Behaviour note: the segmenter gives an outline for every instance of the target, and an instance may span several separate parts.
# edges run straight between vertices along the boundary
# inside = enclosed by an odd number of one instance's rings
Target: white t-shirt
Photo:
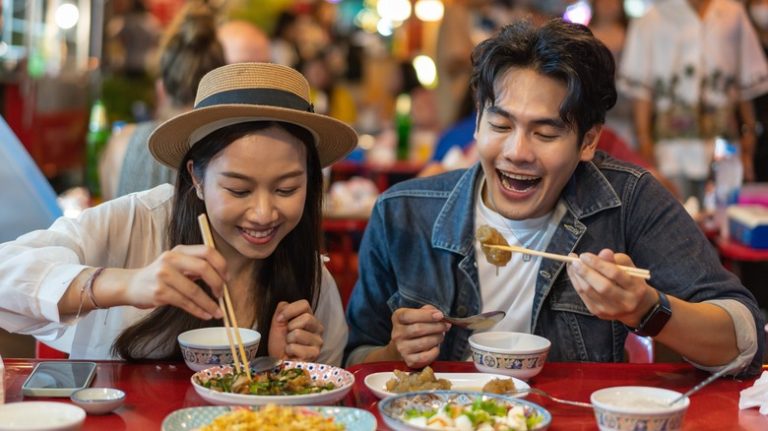
[[[112,343],[122,331],[151,312],[130,306],[123,306],[91,311],[74,322],[74,316],[59,316],[57,304],[75,277],[87,267],[139,268],[149,264],[168,247],[166,235],[174,195],[173,186],[166,184],[144,192],[128,195],[87,210],[77,219],[59,218],[49,229],[31,232],[11,242],[0,245],[0,326],[8,331],[32,335],[55,348],[69,353],[72,359],[115,359],[110,352]],[[315,314],[324,326],[324,344],[317,362],[340,365],[348,331],[339,294],[332,276],[324,266],[320,293]]]
[[[536,279],[542,257],[525,255],[520,253],[512,253],[511,259],[505,266],[499,267],[489,263],[485,258],[479,242],[475,241],[475,249],[483,312],[501,310],[506,311],[506,317],[489,330],[500,331],[531,332],[532,311]],[[566,210],[565,204],[559,203],[553,211],[541,217],[523,220],[509,220],[484,204],[482,197],[482,181],[477,189],[475,212],[475,226],[488,225],[499,232],[509,244],[544,251]]]

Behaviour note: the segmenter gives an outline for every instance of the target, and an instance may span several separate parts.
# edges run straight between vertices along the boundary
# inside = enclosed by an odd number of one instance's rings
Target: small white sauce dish
[[[119,389],[111,388],[87,388],[76,391],[70,397],[73,403],[83,408],[88,414],[97,415],[106,414],[114,410],[123,405],[126,397],[125,393]]]

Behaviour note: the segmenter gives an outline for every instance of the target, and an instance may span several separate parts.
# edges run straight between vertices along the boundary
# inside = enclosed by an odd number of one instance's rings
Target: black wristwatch
[[[638,327],[634,328],[628,327],[634,333],[641,336],[656,336],[664,327],[671,317],[672,313],[671,307],[668,299],[662,291],[657,291],[659,296],[659,300],[642,319]]]

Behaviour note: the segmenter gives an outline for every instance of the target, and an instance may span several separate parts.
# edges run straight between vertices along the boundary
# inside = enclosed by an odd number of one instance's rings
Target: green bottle
[[[108,123],[106,110],[102,101],[98,98],[92,106],[90,114],[89,125],[86,140],[86,151],[85,182],[91,196],[92,201],[99,201],[101,197],[98,167],[101,156],[107,144],[110,134]]]
[[[397,160],[404,161],[409,160],[410,156],[409,152],[410,136],[412,123],[411,114],[411,99],[410,95],[404,93],[399,95],[396,100],[395,113],[395,123],[398,138],[397,145]]]

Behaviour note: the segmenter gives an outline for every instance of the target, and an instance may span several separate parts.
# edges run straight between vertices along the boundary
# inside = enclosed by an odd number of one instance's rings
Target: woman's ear
[[[196,190],[196,194],[199,199],[203,200],[203,195],[202,184],[195,174],[194,169],[194,163],[192,160],[188,160],[186,166],[186,168],[192,180],[195,190]]]

